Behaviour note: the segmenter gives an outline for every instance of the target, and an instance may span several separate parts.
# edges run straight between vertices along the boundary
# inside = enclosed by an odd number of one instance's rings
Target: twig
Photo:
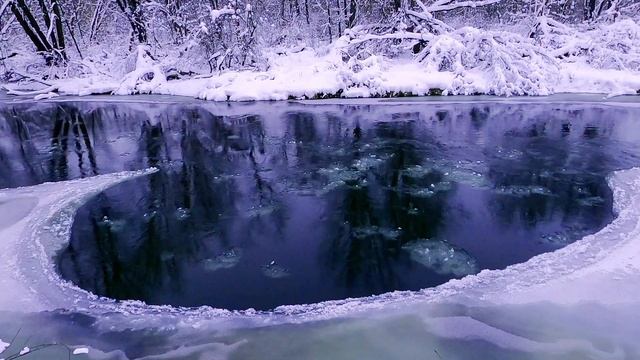
[[[14,70],[12,70],[12,72],[23,77],[24,78],[40,83],[47,86],[52,86],[52,84],[46,82],[35,77],[31,75]]]
[[[39,351],[52,347],[54,347],[58,346],[66,348],[68,352],[68,358],[72,357],[71,356],[72,351],[70,347],[66,345],[62,344],[59,344],[53,343],[51,344],[46,344],[38,345],[32,348],[28,351],[22,354],[18,353],[10,356],[5,359],[8,360],[14,360],[31,354],[35,352]]]
[[[4,57],[0,58],[0,61],[4,61],[5,60],[13,57],[18,55],[17,51],[12,53]]]

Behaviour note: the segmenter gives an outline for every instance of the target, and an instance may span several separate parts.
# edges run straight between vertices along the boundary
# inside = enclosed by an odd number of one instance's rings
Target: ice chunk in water
[[[0,341],[0,354],[6,350],[4,349],[7,349],[10,345],[11,344],[4,342],[1,338]]]
[[[582,238],[591,232],[586,228],[578,225],[568,225],[565,230],[558,231],[551,233],[543,234],[540,238],[540,242],[554,246],[563,247],[577,240]]]
[[[431,167],[419,165],[414,165],[416,166],[411,166],[403,170],[402,171],[403,175],[407,176],[411,178],[421,178],[431,173],[432,173],[433,169]]]
[[[577,201],[580,206],[589,207],[601,206],[605,203],[605,199],[599,196],[591,196],[593,197],[588,197],[580,199]]]
[[[208,259],[204,260],[204,268],[210,271],[215,271],[223,269],[228,269],[236,266],[239,262],[242,256],[242,250],[237,248],[233,248],[219,255],[212,259]]]
[[[531,186],[519,186],[516,185],[512,186],[502,186],[495,189],[496,192],[500,194],[515,196],[520,197],[524,196],[537,195],[547,195],[545,196],[553,195],[551,191],[547,188],[542,186],[535,185]]]
[[[104,216],[98,223],[100,225],[108,228],[112,231],[114,232],[118,232],[123,231],[126,225],[126,221],[124,220],[111,220],[108,216]]]
[[[258,205],[260,206],[256,206],[252,207],[245,212],[245,217],[250,218],[254,218],[263,216],[267,216],[277,211],[280,208],[276,205]]]
[[[109,218],[108,216],[104,216],[98,223],[98,225],[100,225],[108,227],[110,226],[112,222]]]
[[[190,218],[190,210],[186,208],[179,207],[178,209],[177,207],[175,214],[176,218],[180,221],[186,220],[189,216]]]
[[[323,168],[318,170],[318,174],[325,176],[328,180],[328,182],[322,189],[317,192],[318,195],[323,195],[348,184],[352,184],[357,182],[364,185],[364,180],[367,172],[339,166],[329,168]]]
[[[334,182],[341,181],[345,182],[352,181],[357,181],[362,174],[360,171],[340,166],[336,166],[331,168],[323,168],[318,170],[318,173],[325,176],[329,179],[329,182]]]
[[[285,277],[290,276],[290,272],[285,268],[279,265],[274,261],[271,261],[270,263],[262,266],[262,270],[264,275],[268,277],[276,279]]]
[[[155,210],[153,210],[148,212],[143,215],[143,219],[147,222],[148,222],[152,221],[155,216],[157,215],[157,211]]]
[[[432,196],[440,192],[446,192],[452,189],[454,187],[450,181],[444,181],[430,184],[428,187],[420,188],[409,188],[406,192],[413,196],[427,198]]]
[[[360,171],[366,171],[370,169],[374,168],[384,163],[385,159],[380,158],[375,155],[372,154],[367,157],[364,157],[360,159],[355,160],[353,164],[354,168]]]
[[[420,239],[404,245],[403,249],[409,252],[412,260],[421,264],[429,268],[439,274],[446,275],[452,274],[457,277],[462,277],[468,275],[477,273],[479,268],[475,259],[464,250],[455,247],[445,241],[426,239]]]
[[[398,238],[401,234],[401,229],[399,228],[394,229],[394,228],[383,227],[373,226],[367,226],[365,227],[359,227],[353,228],[352,233],[354,237],[359,238],[365,238],[371,236],[378,236],[378,235],[391,240]]]
[[[87,354],[89,353],[89,349],[85,347],[81,347],[73,350],[73,355]]]
[[[564,246],[570,243],[571,241],[568,236],[563,232],[560,231],[548,234],[543,234],[541,237],[541,242],[544,243],[556,246]]]
[[[461,160],[453,163],[439,162],[434,167],[435,170],[442,172],[446,180],[449,181],[467,185],[477,188],[485,188],[489,186],[489,183],[483,174],[487,171],[485,163],[478,161],[475,162],[471,161],[465,161]]]
[[[503,159],[512,160],[516,160],[522,158],[525,154],[521,151],[516,149],[507,149],[502,147],[498,147],[495,153],[498,158]]]

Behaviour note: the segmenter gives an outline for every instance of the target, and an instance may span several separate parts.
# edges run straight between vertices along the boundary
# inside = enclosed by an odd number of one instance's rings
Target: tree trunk
[[[53,26],[49,15],[49,11],[45,3],[45,0],[38,0],[38,1],[42,14],[45,25],[48,28]],[[51,36],[50,41],[51,39],[52,46],[57,49],[57,42],[56,35],[53,31],[50,36]],[[48,31],[47,29],[47,33],[48,35]]]
[[[342,36],[342,16],[340,4],[340,0],[336,0],[336,4],[338,13],[339,15],[337,20],[338,30],[338,37]]]
[[[15,3],[17,6],[20,10],[27,21],[31,29],[38,37],[46,50],[44,51],[49,51],[53,49],[45,34],[41,30],[39,25],[32,13],[26,4],[24,0],[16,0],[12,5],[13,8],[15,8]]]
[[[350,0],[349,14],[348,21],[348,27],[350,28],[354,26],[355,24],[357,12],[357,5],[356,0]]]
[[[585,0],[585,4],[584,17],[585,20],[593,20],[594,18],[596,7],[596,0]]]
[[[24,0],[15,0],[11,5],[11,11],[27,36],[35,46],[37,51],[43,55],[48,65],[54,65],[67,60],[66,54],[64,50],[64,37],[61,19],[61,12],[57,4],[57,0],[54,0],[54,14],[56,17],[54,24],[56,26],[55,35],[52,30],[51,39],[42,31],[36,19]],[[49,26],[52,26],[49,12],[44,1],[39,1],[40,9],[42,12],[42,16],[45,21],[49,20]]]
[[[63,30],[62,17],[62,13],[60,5],[58,0],[51,0],[52,8],[53,12],[55,16],[55,27],[57,35],[57,48],[60,52],[62,57],[66,60],[65,43],[65,39]]]
[[[331,44],[332,40],[332,26],[330,4],[328,0],[327,1],[326,3],[327,7],[327,19],[328,23],[329,41]]]
[[[132,31],[132,40],[137,40],[138,43],[143,44],[147,43],[147,33],[146,28],[144,22],[144,15],[140,6],[139,0],[116,0],[116,3],[127,18],[130,24]]]
[[[308,0],[304,0],[305,14],[306,22],[308,26],[310,23],[310,15],[309,11]]]

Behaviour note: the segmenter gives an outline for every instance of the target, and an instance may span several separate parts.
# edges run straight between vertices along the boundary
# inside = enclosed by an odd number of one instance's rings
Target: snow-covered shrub
[[[575,27],[570,27],[559,22],[545,17],[540,17],[532,36],[536,43],[546,49],[550,55],[567,62],[583,62],[593,67],[603,69],[630,70],[640,71],[640,25],[630,18],[611,23],[604,22],[591,24],[585,24]]]
[[[452,32],[440,35],[431,40],[423,50],[416,55],[416,60],[424,64],[428,72],[449,71],[454,73],[457,78],[456,84],[449,90],[455,93],[489,93],[499,95],[547,94],[552,92],[549,86],[553,84],[558,75],[558,67],[554,60],[550,58],[545,54],[543,49],[538,48],[525,38],[512,33],[487,31],[469,27],[465,27]]]
[[[151,56],[149,47],[145,45],[139,45],[137,49],[135,69],[125,75],[118,88],[113,92],[118,95],[143,94],[152,93],[154,89],[167,82],[166,76],[160,64]]]
[[[347,63],[353,63],[355,57],[360,65],[370,63],[360,59],[366,54],[372,57],[377,56],[376,52],[383,44],[398,51],[402,50],[424,66],[424,71],[430,73],[447,72],[455,74],[455,80],[450,88],[444,89],[445,93],[460,94],[487,93],[498,95],[548,94],[552,92],[551,88],[558,76],[559,69],[556,61],[545,54],[543,49],[533,44],[529,39],[513,33],[482,30],[470,27],[464,27],[460,29],[447,31],[437,34],[431,34],[427,32],[408,32],[401,28],[397,31],[380,35],[361,33],[344,37],[341,44]],[[349,50],[351,46],[356,46],[357,51]],[[370,48],[363,45],[373,43]]]

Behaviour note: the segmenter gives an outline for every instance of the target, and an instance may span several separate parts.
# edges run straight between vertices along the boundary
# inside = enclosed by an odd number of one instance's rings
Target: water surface
[[[5,106],[0,109],[0,187],[12,187],[154,166],[160,169],[158,173],[114,187],[85,204],[76,216],[71,241],[55,260],[62,276],[83,288],[115,299],[138,299],[153,304],[269,309],[284,304],[298,304],[430,287],[486,269],[499,269],[566,245],[605,226],[613,219],[612,197],[605,178],[612,171],[640,164],[638,109],[578,104],[515,104],[503,103],[336,105],[259,104],[224,107],[197,103],[64,102]]]

